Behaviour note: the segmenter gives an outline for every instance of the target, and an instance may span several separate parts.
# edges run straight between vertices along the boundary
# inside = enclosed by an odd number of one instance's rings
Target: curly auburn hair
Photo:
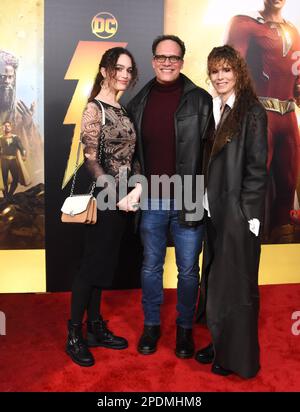
[[[93,85],[91,93],[88,102],[90,102],[97,96],[100,91],[102,86],[102,82],[104,79],[101,72],[101,68],[104,67],[111,78],[114,78],[116,71],[116,65],[120,55],[124,54],[128,56],[131,60],[132,64],[132,77],[130,82],[130,86],[134,86],[138,79],[138,73],[136,63],[133,56],[127,49],[120,47],[115,47],[107,50],[103,55],[99,64],[99,67],[97,75]]]
[[[241,121],[249,109],[254,103],[259,101],[257,96],[245,61],[238,51],[229,45],[222,46],[213,48],[208,56],[207,63],[207,71],[209,76],[213,70],[224,64],[230,66],[236,78],[235,91],[235,102],[233,107],[223,124],[220,133],[226,137],[232,137],[241,130]]]

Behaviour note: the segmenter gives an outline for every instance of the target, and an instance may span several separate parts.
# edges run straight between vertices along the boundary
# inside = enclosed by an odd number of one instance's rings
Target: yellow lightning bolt
[[[80,137],[81,120],[82,112],[87,102],[88,97],[98,70],[98,66],[102,56],[107,49],[114,47],[126,47],[127,43],[106,42],[92,41],[79,41],[64,79],[67,80],[78,80],[78,82],[64,120],[63,124],[75,124],[70,153],[63,180],[62,187],[63,189],[71,178],[74,172],[76,160],[77,149]],[[80,160],[80,165],[83,160],[83,155],[81,151]]]

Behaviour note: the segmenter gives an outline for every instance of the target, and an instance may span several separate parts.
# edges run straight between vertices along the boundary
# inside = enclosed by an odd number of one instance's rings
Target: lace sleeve
[[[98,159],[98,155],[101,130],[101,114],[99,110],[96,105],[92,103],[88,103],[84,111],[82,116],[81,129],[81,139],[84,146],[83,151],[85,164],[89,172],[94,179],[96,179],[101,175],[105,174],[104,170],[99,164]]]

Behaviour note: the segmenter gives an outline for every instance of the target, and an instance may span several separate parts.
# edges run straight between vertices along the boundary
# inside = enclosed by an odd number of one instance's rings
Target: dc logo
[[[94,34],[98,37],[103,39],[107,39],[110,38],[115,35],[118,29],[118,22],[116,18],[110,13],[104,12],[100,13],[98,13],[93,19],[91,25],[93,34]]]

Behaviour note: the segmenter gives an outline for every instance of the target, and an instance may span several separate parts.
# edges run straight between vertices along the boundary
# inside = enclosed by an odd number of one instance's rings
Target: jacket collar
[[[181,73],[180,75],[183,81],[183,89],[181,98],[177,109],[176,113],[181,110],[181,108],[184,104],[186,100],[185,98],[190,91],[197,89],[197,87],[188,77]]]
[[[184,95],[188,93],[193,90],[198,88],[188,77],[181,73],[180,76],[182,77],[183,81],[183,95]]]

